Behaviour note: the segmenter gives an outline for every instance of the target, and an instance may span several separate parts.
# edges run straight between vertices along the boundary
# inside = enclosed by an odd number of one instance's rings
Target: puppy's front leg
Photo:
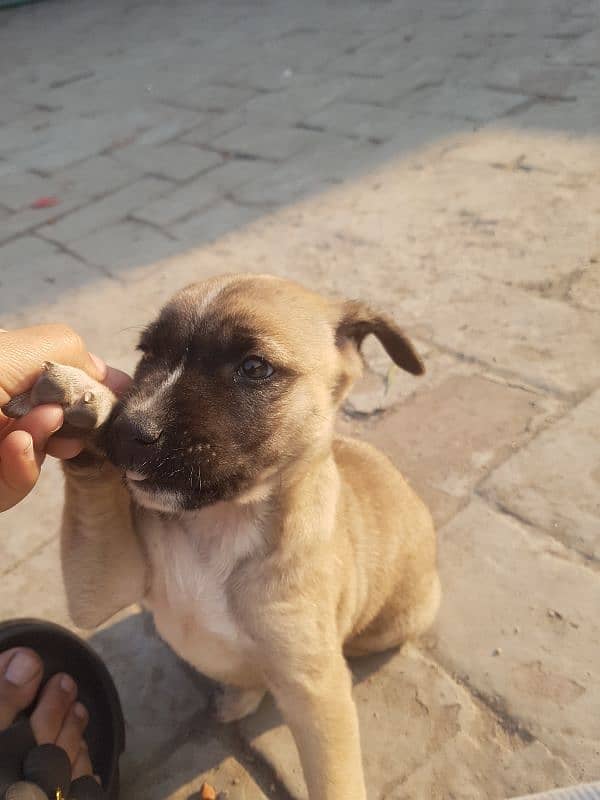
[[[298,749],[310,800],[364,800],[366,796],[362,764],[358,721],[356,709],[352,696],[352,684],[349,670],[341,653],[330,652],[327,658],[318,659],[308,665],[300,652],[291,659],[279,659],[276,671],[268,676],[269,687],[294,737]]]
[[[35,406],[46,402],[58,403],[63,407],[65,422],[61,433],[81,437],[86,441],[86,451],[71,461],[64,462],[65,483],[65,501],[61,540],[63,575],[70,614],[77,625],[86,628],[95,627],[121,609],[144,598],[146,583],[146,561],[133,524],[129,493],[123,484],[120,472],[104,459],[100,443],[102,434],[117,399],[109,389],[78,369],[48,362],[38,380],[30,391],[13,399],[3,410],[9,416],[17,418],[26,414]]]
[[[134,528],[129,493],[123,485],[120,472],[108,462],[92,456],[85,464],[65,462],[65,503],[61,536],[61,550],[64,580],[70,614],[76,625],[85,628],[94,628],[120,610],[143,599],[147,583],[147,565],[140,541]]]

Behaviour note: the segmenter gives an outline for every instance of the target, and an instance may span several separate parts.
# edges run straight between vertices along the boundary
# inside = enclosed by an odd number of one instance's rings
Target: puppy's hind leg
[[[406,593],[399,592],[390,599],[375,619],[362,631],[345,644],[344,652],[347,657],[358,657],[380,652],[402,645],[409,640],[417,638],[428,630],[436,617],[441,597],[441,587],[437,571],[422,579],[410,603],[407,603]]]

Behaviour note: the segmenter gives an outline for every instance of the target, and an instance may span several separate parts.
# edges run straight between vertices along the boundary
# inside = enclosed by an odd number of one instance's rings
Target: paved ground
[[[438,625],[425,643],[355,667],[370,798],[493,799],[600,776],[600,445],[600,6],[597,0],[346,0],[340,3],[251,1],[56,1],[0,13],[0,325],[64,318],[83,332],[93,349],[124,368],[132,366],[135,333],[175,287],[218,271],[264,270],[300,278],[314,287],[367,298],[392,312],[416,338],[430,369],[421,381],[390,373],[381,352],[370,346],[370,369],[339,424],[385,448],[428,501],[438,522],[445,597]],[[121,687],[130,740],[123,770],[125,799],[195,798],[204,776],[232,800],[306,796],[292,742],[270,702],[241,727],[218,727],[205,719],[206,688],[153,635],[151,623],[133,609],[93,636]],[[67,623],[58,568],[56,535],[60,506],[60,475],[53,465],[30,501],[2,517],[0,536],[0,615],[37,615]],[[43,197],[56,197],[57,206],[34,208]]]

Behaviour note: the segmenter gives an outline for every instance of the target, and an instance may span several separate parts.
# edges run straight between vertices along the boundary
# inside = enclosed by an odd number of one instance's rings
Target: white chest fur
[[[248,663],[251,642],[240,627],[231,611],[228,582],[239,563],[260,547],[261,537],[255,516],[248,508],[222,503],[198,512],[168,518],[151,511],[140,510],[138,522],[147,547],[152,572],[151,587],[144,603],[153,613],[157,630],[178,654],[206,675],[224,682],[239,683],[235,676],[251,667]]]

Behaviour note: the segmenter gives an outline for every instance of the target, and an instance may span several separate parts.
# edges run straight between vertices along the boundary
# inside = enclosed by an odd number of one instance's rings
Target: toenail
[[[10,660],[4,676],[7,682],[20,687],[25,685],[38,675],[41,669],[40,660],[28,652],[18,651]]]
[[[88,715],[86,708],[80,703],[76,703],[74,707],[74,712],[75,716],[81,720],[87,719]]]
[[[75,690],[75,683],[71,677],[67,675],[63,675],[60,680],[60,687],[65,693],[72,694]]]

